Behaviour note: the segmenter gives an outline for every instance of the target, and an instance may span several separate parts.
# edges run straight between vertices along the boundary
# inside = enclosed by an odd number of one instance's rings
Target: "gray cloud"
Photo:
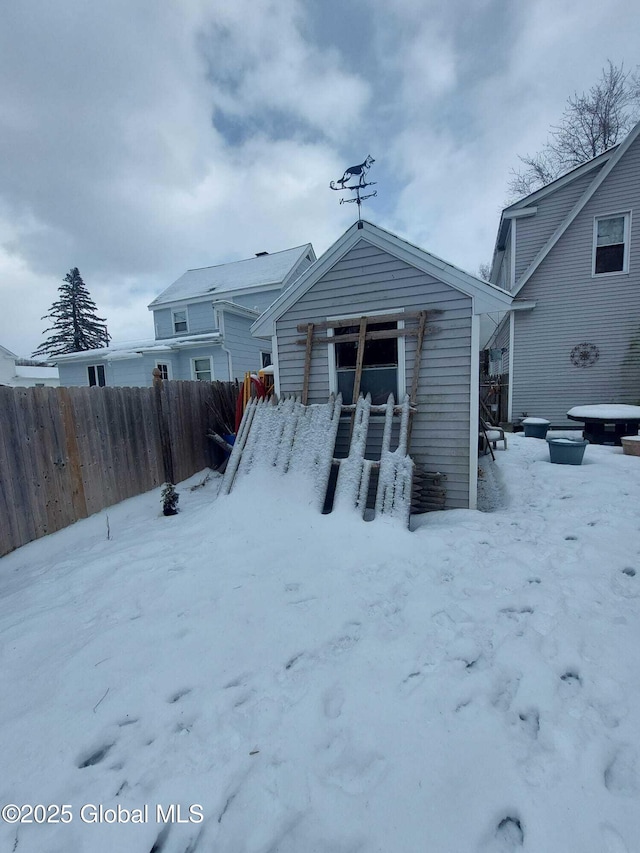
[[[349,164],[373,153],[379,194],[365,210],[366,216],[473,272],[490,255],[510,168],[517,164],[517,155],[538,148],[572,90],[590,85],[608,56],[615,61],[634,58],[640,11],[623,1],[532,0],[529,4],[492,0],[445,4],[431,0],[355,0],[347,5],[335,0],[183,0],[165,3],[107,0],[99,5],[73,0],[60,4],[36,0],[4,8],[0,43],[0,343],[25,355],[39,343],[43,325],[38,318],[47,311],[68,268],[78,266],[115,339],[150,337],[154,332],[145,304],[186,269],[312,241],[320,253],[354,220],[352,206],[340,206],[326,185]]]

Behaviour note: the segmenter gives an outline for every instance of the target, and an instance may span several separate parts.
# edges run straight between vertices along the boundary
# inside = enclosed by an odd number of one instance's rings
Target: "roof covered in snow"
[[[124,342],[100,348],[64,354],[56,358],[56,363],[89,358],[108,361],[133,357],[144,353],[167,352],[198,344],[214,343],[222,339],[219,331],[197,335],[189,335],[184,337],[164,339],[152,339]]]
[[[271,254],[261,254],[251,258],[221,265],[189,270],[185,273],[150,303],[150,309],[169,303],[207,296],[217,297],[221,294],[249,288],[263,288],[269,285],[284,285],[300,261],[307,255],[312,262],[315,258],[313,246],[309,243],[301,246]]]
[[[15,376],[27,379],[58,379],[59,377],[57,367],[37,366],[25,366],[16,364],[15,371]]]

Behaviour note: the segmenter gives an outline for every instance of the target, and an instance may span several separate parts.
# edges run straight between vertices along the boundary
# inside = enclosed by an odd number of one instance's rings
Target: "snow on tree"
[[[608,60],[607,66],[603,68],[598,82],[580,95],[576,93],[568,99],[560,124],[552,127],[550,137],[541,150],[533,156],[528,155],[519,157],[525,168],[521,171],[513,170],[508,186],[510,194],[516,199],[527,195],[611,148],[623,140],[640,117],[640,76],[624,71],[623,62],[618,67]]]
[[[58,289],[60,297],[52,306],[49,312],[42,319],[54,319],[53,325],[42,333],[53,332],[33,353],[34,357],[38,355],[56,356],[68,353],[106,347],[110,339],[108,333],[105,319],[97,316],[97,309],[77,268],[72,268]]]

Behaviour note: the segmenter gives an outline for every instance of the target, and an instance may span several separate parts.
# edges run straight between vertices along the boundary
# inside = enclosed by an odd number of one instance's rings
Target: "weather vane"
[[[358,206],[358,227],[362,227],[360,211],[362,202],[366,199],[377,196],[377,190],[365,195],[361,195],[361,190],[369,186],[375,185],[376,182],[366,182],[367,172],[375,161],[369,154],[363,163],[347,168],[340,180],[330,182],[330,188],[335,191],[350,190],[356,194],[354,198],[340,198],[340,204],[347,203],[356,203]]]

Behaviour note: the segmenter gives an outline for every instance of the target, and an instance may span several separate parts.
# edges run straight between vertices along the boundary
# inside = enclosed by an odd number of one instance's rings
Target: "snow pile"
[[[638,461],[617,448],[590,446],[582,466],[549,465],[547,446],[515,434],[483,480],[492,513],[457,511],[425,515],[414,534],[383,520],[367,525],[353,513],[319,515],[313,494],[297,495],[294,478],[241,478],[230,495],[215,499],[218,477],[193,492],[181,486],[180,514],[166,519],[160,513],[159,491],[130,500],[2,559],[0,614],[3,701],[0,707],[1,803],[70,805],[71,823],[12,825],[0,822],[0,850],[34,853],[126,851],[130,853],[369,853],[544,851],[632,853],[640,836],[640,566]],[[84,804],[123,810],[149,808],[146,823],[83,823]],[[156,805],[180,805],[183,823],[158,821]]]

